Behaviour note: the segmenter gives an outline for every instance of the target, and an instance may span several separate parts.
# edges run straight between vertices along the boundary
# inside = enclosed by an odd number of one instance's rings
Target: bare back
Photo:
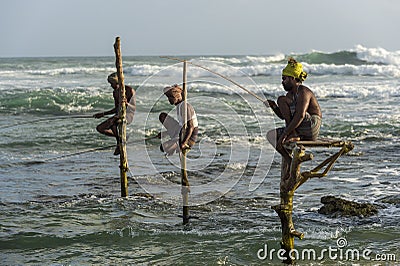
[[[306,109],[305,111],[311,115],[317,115],[322,118],[322,114],[321,109],[317,100],[314,94],[308,87],[301,85],[298,89],[298,93],[300,97],[298,97],[305,101],[298,101],[297,105],[298,104],[303,105],[300,109],[305,108],[303,107],[305,104]],[[297,107],[296,105],[296,111],[298,106]]]

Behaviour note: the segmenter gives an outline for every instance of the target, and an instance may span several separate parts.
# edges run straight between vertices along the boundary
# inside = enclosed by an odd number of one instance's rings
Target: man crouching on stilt
[[[99,118],[109,115],[114,114],[114,115],[98,125],[96,129],[99,133],[116,138],[117,145],[113,155],[120,155],[120,150],[119,145],[121,141],[119,137],[118,130],[118,123],[121,121],[118,115],[119,101],[119,97],[120,91],[119,86],[118,77],[117,73],[113,73],[108,76],[107,80],[110,84],[113,89],[114,108],[108,111],[98,113],[93,116],[95,118]],[[131,123],[133,119],[134,113],[136,109],[136,103],[135,92],[132,87],[125,85],[125,94],[126,100],[125,104],[127,104],[126,115],[127,124]]]
[[[307,73],[303,71],[302,64],[297,62],[294,58],[290,58],[287,65],[282,72],[282,84],[284,89],[287,93],[286,96],[280,96],[277,101],[277,105],[274,101],[267,100],[263,103],[267,106],[271,107],[276,115],[280,118],[285,120],[286,127],[272,130],[267,133],[267,139],[283,157],[289,164],[291,157],[288,152],[283,146],[284,143],[288,141],[305,140],[316,140],[318,136],[322,120],[322,113],[318,102],[313,92],[307,87],[301,84],[307,78]]]
[[[182,88],[177,85],[165,87],[163,91],[165,96],[167,97],[171,105],[175,105],[177,110],[177,115],[178,121],[177,121],[166,113],[162,112],[159,116],[160,121],[166,129],[166,131],[159,133],[158,137],[161,138],[165,136],[165,135],[169,135],[170,138],[171,139],[161,144],[160,150],[168,155],[172,155],[173,153],[190,149],[194,145],[197,138],[198,132],[198,122],[196,114],[194,108],[188,103],[186,103],[187,108],[186,111],[187,116],[186,127],[185,131],[182,130],[185,123],[184,118],[184,109],[185,105],[182,94],[183,92]]]

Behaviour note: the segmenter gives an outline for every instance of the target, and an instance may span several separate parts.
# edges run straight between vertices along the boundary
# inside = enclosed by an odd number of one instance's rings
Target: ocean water
[[[175,155],[167,157],[159,151],[160,139],[144,140],[162,130],[158,120],[159,112],[176,112],[161,93],[164,86],[182,82],[182,63],[159,57],[127,57],[123,58],[125,84],[133,86],[137,94],[137,110],[133,123],[128,126],[129,198],[120,198],[119,157],[112,156],[115,140],[97,133],[94,127],[104,119],[93,119],[92,114],[113,108],[112,91],[106,80],[107,75],[115,71],[114,57],[28,58],[0,58],[0,265],[280,265],[277,252],[281,235],[279,218],[270,207],[279,203],[280,157],[267,142],[265,132],[283,124],[258,99],[221,77],[192,65],[188,66],[188,100],[196,110],[199,122],[199,139],[188,156],[188,171],[191,188],[189,200],[192,219],[189,225],[182,226],[179,157]],[[305,54],[293,54],[309,74],[305,84],[314,91],[321,105],[323,116],[321,136],[352,141],[356,148],[347,155],[341,157],[325,178],[308,180],[296,192],[294,199],[294,222],[297,230],[306,234],[303,240],[294,240],[297,251],[312,249],[318,253],[316,258],[298,259],[298,265],[397,265],[400,259],[400,202],[399,198],[400,132],[400,53],[378,48],[356,47],[352,50],[329,53],[317,51]],[[276,54],[264,56],[188,56],[184,58],[228,77],[264,99],[274,99],[283,94],[280,74],[289,55]],[[360,202],[376,203],[381,207],[377,215],[369,217],[328,217],[318,213],[321,196],[332,195]],[[302,170],[307,170],[334,153],[335,149],[315,149],[311,150],[315,160],[302,164]],[[359,250],[359,259],[345,256],[348,250]],[[334,251],[330,255],[321,251],[330,248]]]

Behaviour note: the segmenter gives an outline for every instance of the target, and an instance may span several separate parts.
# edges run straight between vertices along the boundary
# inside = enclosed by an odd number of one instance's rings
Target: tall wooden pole
[[[349,152],[355,147],[351,142],[333,141],[322,142],[320,141],[300,141],[292,147],[291,146],[293,157],[290,162],[288,162],[282,158],[281,171],[280,194],[280,204],[272,207],[277,213],[281,221],[282,233],[281,248],[285,250],[284,257],[286,258],[283,262],[287,264],[293,264],[295,263],[292,252],[290,251],[294,249],[294,236],[300,239],[304,239],[304,234],[295,230],[292,214],[293,210],[293,199],[295,191],[310,178],[317,177],[322,177],[326,175],[328,171],[332,168],[333,164],[340,156]],[[308,161],[313,159],[313,155],[305,152],[305,147],[299,143],[302,143],[311,147],[341,147],[341,150],[327,159],[315,168],[310,171],[300,172],[301,163]],[[323,173],[318,173],[325,165],[327,167]]]
[[[183,224],[189,223],[189,205],[188,201],[189,187],[189,183],[187,175],[186,166],[186,156],[187,150],[181,150],[180,156],[181,164],[181,189],[183,205]],[[186,87],[187,81],[187,61],[183,61],[183,96],[182,94],[183,101],[183,126],[181,136],[181,138],[184,138],[187,127],[187,85]]]
[[[119,105],[118,114],[120,120],[118,126],[120,157],[120,167],[121,189],[121,197],[128,197],[128,183],[127,176],[128,168],[126,146],[126,107],[125,103],[126,97],[125,92],[124,77],[122,65],[122,57],[120,45],[120,37],[116,37],[114,45],[114,49],[116,57],[116,65],[120,92],[119,95]]]

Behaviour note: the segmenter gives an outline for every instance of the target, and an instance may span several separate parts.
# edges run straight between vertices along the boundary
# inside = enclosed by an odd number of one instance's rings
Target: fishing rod
[[[64,159],[69,157],[76,156],[81,154],[93,152],[103,150],[109,149],[113,147],[115,147],[115,145],[111,145],[109,146],[103,147],[90,149],[74,153],[64,155],[56,157],[46,159],[42,160],[26,161],[10,163],[5,165],[0,165],[0,168],[6,167],[10,167],[18,165],[23,165],[27,166],[39,164],[43,164],[48,162],[52,162],[58,160]]]
[[[44,163],[46,162],[49,162],[66,158],[83,154],[92,152],[104,150],[109,149],[116,146],[114,145],[116,144],[104,147],[90,149],[74,153],[64,155],[52,158],[50,158],[40,161]]]
[[[266,101],[253,92],[247,89],[235,81],[227,77],[208,68],[198,64],[188,61],[182,59],[174,58],[166,56],[160,56],[160,58],[164,58],[181,62],[187,62],[187,63],[192,65],[203,69],[220,77],[234,84],[240,88],[256,98],[262,102]]]
[[[86,153],[88,153],[98,151],[109,149],[115,147],[115,144],[110,146],[95,148],[86,150],[74,153],[64,155],[52,158],[47,159],[40,162],[51,162],[51,161],[63,159],[69,157],[80,155]],[[144,141],[150,140],[156,138],[158,138],[158,135],[157,135],[138,140],[133,141],[130,143],[138,143]]]
[[[22,165],[30,165],[41,164],[54,161],[63,159],[83,154],[88,153],[104,150],[106,150],[115,147],[115,143],[114,145],[111,145],[103,147],[89,149],[82,151],[74,153],[67,154],[56,157],[46,159],[42,160],[38,160],[25,162],[19,162],[8,164],[5,166]],[[133,141],[130,143],[138,143],[143,141],[147,141],[153,139],[158,138],[158,134],[150,137],[138,140]],[[1,168],[5,165],[0,165],[0,169]]]
[[[27,124],[30,124],[42,122],[52,120],[68,119],[83,118],[93,118],[93,115],[70,115],[68,116],[59,116],[43,118],[38,119],[30,121],[26,121],[13,124],[2,127],[2,129],[6,129],[10,128]]]

